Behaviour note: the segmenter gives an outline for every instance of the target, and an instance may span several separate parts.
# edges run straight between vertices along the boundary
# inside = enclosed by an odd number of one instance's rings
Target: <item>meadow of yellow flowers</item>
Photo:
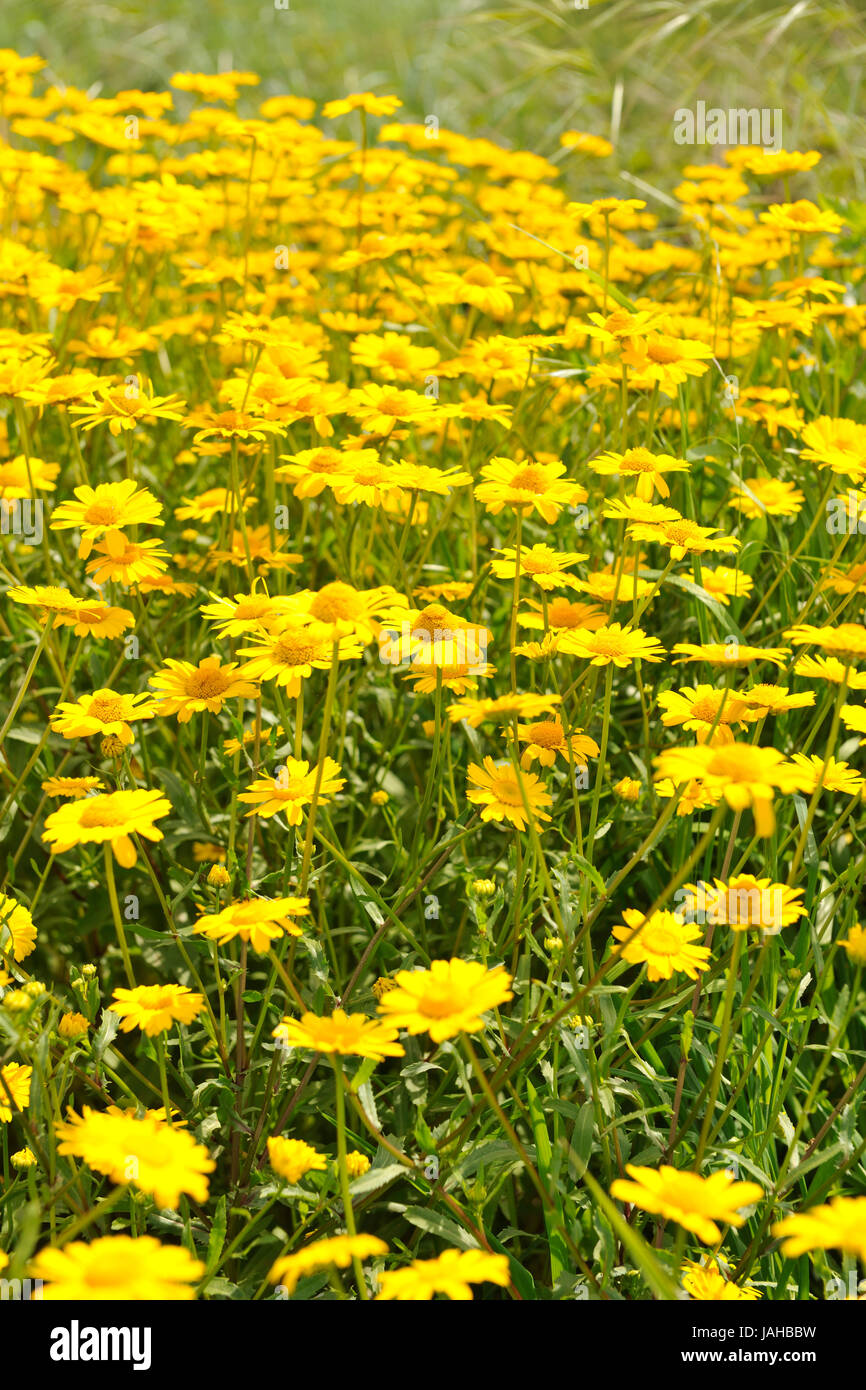
[[[94,95],[47,82],[40,57],[0,50],[0,658],[3,687],[0,834],[0,1274],[58,1300],[816,1300],[857,1298],[866,1239],[862,1122],[866,690],[865,213],[821,198],[820,152],[749,145],[681,151],[680,175],[660,198],[628,196],[605,175],[606,138],[565,129],[555,161],[402,116],[399,95],[257,97],[254,72],[176,73],[166,90]]]

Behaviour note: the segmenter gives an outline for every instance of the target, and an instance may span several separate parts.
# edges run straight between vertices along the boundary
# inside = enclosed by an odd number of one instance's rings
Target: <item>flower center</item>
[[[122,697],[98,697],[92,699],[87,712],[89,716],[107,724],[124,718],[124,703]]]
[[[517,807],[523,807],[523,799],[520,787],[515,779],[506,775],[502,775],[495,778],[492,790],[499,801],[506,805]]]
[[[200,699],[213,699],[223,694],[229,684],[229,678],[218,668],[208,667],[199,669],[190,674],[186,682],[186,691],[189,696]]]
[[[92,804],[83,808],[80,817],[80,825],[86,828],[106,828],[115,826],[121,823],[123,819],[114,809],[105,805]]]
[[[676,955],[681,948],[681,942],[677,934],[667,928],[659,926],[646,929],[638,936],[638,941],[642,943],[646,950],[658,955]]]
[[[358,616],[361,609],[361,602],[356,593],[350,586],[339,582],[335,582],[326,586],[315,598],[311,605],[311,611],[316,618],[324,622],[335,622],[339,620],[350,620]]]
[[[555,721],[549,720],[531,724],[528,728],[529,742],[548,748],[556,748],[560,746],[563,740],[563,728],[561,724]]]
[[[84,521],[91,525],[99,525],[112,526],[118,520],[118,507],[112,503],[94,503],[84,512]]]
[[[272,655],[274,662],[287,666],[302,666],[307,664],[316,656],[317,648],[313,642],[299,634],[281,636],[273,646]]]
[[[511,479],[511,487],[515,489],[540,494],[546,490],[547,480],[545,473],[541,468],[534,466],[528,466],[517,471]]]

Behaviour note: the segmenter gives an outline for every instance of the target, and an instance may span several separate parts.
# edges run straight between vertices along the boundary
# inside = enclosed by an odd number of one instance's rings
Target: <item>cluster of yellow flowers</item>
[[[572,1119],[613,1197],[653,1215],[674,1282],[695,1298],[753,1299],[774,1288],[780,1257],[835,1250],[866,1260],[866,1198],[837,1194],[792,1213],[786,1182],[823,1075],[855,1014],[866,942],[855,912],[863,878],[866,593],[866,431],[853,387],[866,339],[861,267],[840,213],[779,189],[817,166],[818,153],[729,148],[722,163],[684,167],[671,223],[640,198],[570,199],[571,170],[612,154],[603,137],[564,130],[559,161],[395,118],[400,99],[361,92],[316,108],[306,96],[270,96],[249,116],[255,73],[175,74],[169,90],[100,96],[40,82],[41,59],[1,51],[0,420],[2,655],[9,697],[1,732],[6,873],[0,891],[1,1123],[21,1125],[28,1145],[4,1164],[12,1262],[20,1199],[51,1182],[51,1226],[29,1268],[54,1298],[187,1298],[247,1283],[315,1293],[351,1267],[359,1299],[468,1299],[481,1283],[516,1293],[491,1201],[460,1203],[459,1149],[502,1137],[512,1183],[559,1184],[548,1134]],[[769,1059],[778,1038],[753,1033],[753,993],[769,1023],[802,1030],[797,1077],[812,1018],[832,1018],[828,1053],[779,1157],[731,1117],[753,1067],[729,1057],[741,1045]],[[375,1192],[406,1175],[463,1226],[472,1246],[412,1259],[390,1213],[386,1239],[356,1230],[356,1201]],[[143,1231],[148,1212],[196,1207],[198,1234],[262,1176],[272,1171],[247,1236],[233,1216],[224,1256],[206,1262]],[[561,1289],[563,1249],[584,1269],[591,1245],[579,1211],[618,1212],[575,1186],[536,1276]],[[66,1158],[129,1206],[129,1233],[96,1234],[101,1209],[54,1181]],[[660,1089],[670,1066],[670,1137],[645,1129],[630,1053]],[[701,1264],[661,1240],[666,1220],[714,1250]],[[714,1024],[701,1017],[703,978],[717,976],[725,992]],[[722,1158],[734,1146],[766,1182],[734,1180]],[[628,1162],[635,1135],[657,1153],[655,1167]],[[90,1239],[53,1242],[58,1218]],[[613,1094],[638,1125],[612,1123]],[[720,1256],[749,1219],[749,1241]],[[722,1105],[723,1070],[740,1089]],[[844,974],[845,1006],[826,1004]]]

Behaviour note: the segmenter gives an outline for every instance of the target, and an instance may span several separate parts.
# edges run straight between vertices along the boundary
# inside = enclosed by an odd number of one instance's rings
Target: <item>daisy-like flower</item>
[[[632,628],[615,622],[603,625],[594,630],[570,631],[563,634],[559,641],[559,652],[575,655],[589,661],[592,665],[602,667],[611,664],[623,669],[636,660],[658,662],[662,660],[665,652],[658,639],[649,637],[641,628]]]
[[[793,754],[792,761],[802,772],[802,790],[811,794],[820,786],[822,791],[847,795],[860,795],[866,788],[866,780],[846,762],[837,760],[832,756],[826,759],[818,755]]]
[[[794,709],[812,707],[815,702],[814,692],[810,691],[794,694],[786,687],[769,684],[759,684],[741,692],[737,692],[736,698],[749,707],[753,716],[759,718],[770,714],[774,716]]]
[[[167,984],[115,989],[113,995],[114,1002],[108,1006],[111,1011],[120,1015],[122,1020],[120,1027],[123,1032],[129,1032],[138,1027],[151,1038],[171,1028],[175,1022],[188,1024],[194,1020],[204,1007],[204,995],[193,993],[185,986]]]
[[[205,1265],[182,1246],[163,1245],[154,1237],[117,1234],[97,1238],[89,1242],[74,1241],[61,1248],[47,1247],[37,1254],[31,1264],[30,1273],[44,1284],[41,1294],[42,1299],[75,1302],[105,1300],[128,1301],[194,1301],[194,1285],[205,1275]]]
[[[848,477],[855,483],[859,484],[866,479],[866,425],[849,419],[820,416],[803,428],[800,441],[806,446],[801,452],[800,459],[817,462],[822,468],[828,468],[835,474]]]
[[[17,900],[0,891],[0,953],[11,953],[15,961],[21,961],[35,949],[37,933],[30,911]]]
[[[730,743],[734,739],[733,726],[745,728],[750,719],[757,717],[743,699],[726,690],[703,684],[693,688],[681,688],[679,692],[671,690],[660,693],[656,701],[663,710],[662,723],[667,727],[681,726],[687,730],[696,732],[698,742],[705,742],[712,737],[713,744]]]
[[[149,681],[161,697],[155,712],[161,715],[176,714],[179,724],[189,723],[195,713],[206,711],[218,714],[227,700],[241,698],[254,698],[259,694],[258,685],[249,679],[239,663],[222,664],[218,656],[206,657],[196,666],[191,663],[167,658],[165,668],[155,673]]]
[[[404,674],[403,679],[413,682],[413,693],[432,695],[440,688],[461,696],[477,688],[477,676],[488,677],[495,673],[495,668],[491,663],[478,664],[465,660],[462,644],[452,642],[447,644],[434,644],[431,653],[432,659],[424,659],[421,653],[413,659],[410,670]]]
[[[434,602],[416,610],[407,603],[393,605],[382,612],[379,639],[380,660],[384,663],[398,665],[417,657],[424,661],[442,660],[448,662],[462,660],[471,665],[483,666],[483,655],[493,635],[486,627],[473,623],[450,611],[440,603]]]
[[[790,1214],[772,1226],[772,1234],[782,1239],[782,1252],[786,1257],[793,1258],[812,1250],[838,1249],[866,1262],[866,1196],[850,1198],[835,1196],[826,1204],[810,1208],[803,1212]]]
[[[67,1120],[56,1123],[55,1130],[58,1140],[58,1153],[78,1157],[94,1170],[104,1174],[117,1184],[131,1184],[154,1197],[159,1207],[176,1210],[182,1193],[187,1193],[194,1202],[204,1204],[208,1199],[209,1174],[217,1167],[204,1146],[198,1144],[190,1133],[177,1126],[170,1127],[157,1114],[149,1113],[140,1119],[120,1112],[98,1112],[85,1105],[80,1116],[70,1108]]]
[[[368,114],[379,116],[390,116],[404,104],[396,95],[378,96],[369,92],[349,94],[345,97],[327,102],[322,109],[322,115],[327,119],[334,119],[341,115],[348,114],[356,110],[361,110]]]
[[[537,826],[540,821],[550,821],[551,817],[543,808],[552,806],[552,799],[541,779],[531,772],[518,773],[509,761],[496,762],[489,756],[484,758],[482,767],[472,763],[467,769],[467,800],[481,807],[481,821],[506,821],[519,830],[525,830],[530,818]]]
[[[510,1281],[508,1260],[506,1256],[477,1249],[462,1250],[450,1249],[433,1259],[412,1261],[407,1267],[384,1272],[380,1275],[379,1290],[376,1301],[430,1301],[438,1293],[454,1301],[472,1301],[471,1285],[488,1281],[506,1288]]]
[[[0,1067],[0,1073],[4,1084],[0,1086],[0,1123],[10,1123],[13,1117],[13,1110],[9,1098],[10,1093],[17,1108],[22,1111],[29,1105],[33,1067],[13,1063]]]
[[[794,673],[807,679],[815,679],[841,685],[846,676],[846,666],[837,657],[809,656],[799,656],[794,664]],[[866,672],[858,672],[847,669],[847,685],[852,690],[866,690]]]
[[[693,1300],[704,1301],[754,1301],[761,1298],[760,1292],[750,1286],[740,1286],[724,1276],[716,1258],[700,1262],[684,1261],[682,1284]]]
[[[731,641],[727,643],[706,644],[678,643],[673,646],[672,652],[683,654],[673,664],[685,664],[691,661],[700,661],[723,668],[728,668],[764,661],[769,662],[780,668],[785,665],[789,652],[789,648],[765,648],[753,646],[739,641]]]
[[[610,1188],[613,1197],[636,1206],[643,1210],[676,1222],[706,1244],[715,1244],[723,1238],[718,1223],[741,1227],[747,1219],[740,1214],[740,1209],[754,1204],[764,1196],[763,1190],[757,1183],[736,1181],[729,1171],[716,1172],[705,1178],[693,1172],[680,1172],[666,1164],[657,1169],[627,1164],[626,1169],[632,1180],[617,1179]]]
[[[866,706],[860,705],[844,704],[841,711],[841,718],[845,727],[866,735]],[[866,736],[859,746],[866,746]]]
[[[515,692],[509,695],[488,699],[467,698],[450,705],[446,709],[453,724],[465,719],[470,726],[477,729],[484,723],[496,723],[514,718],[533,718],[553,713],[563,698],[558,694],[548,695]]]
[[[49,778],[41,783],[41,788],[47,796],[80,799],[95,791],[103,790],[105,785],[99,777],[68,777],[58,776]]]
[[[273,899],[258,898],[231,903],[218,912],[203,914],[195,924],[194,931],[221,945],[235,938],[248,942],[258,953],[268,953],[273,942],[281,939],[284,934],[296,937],[303,933],[295,918],[308,916],[309,910],[309,898],[287,897]]]
[[[52,854],[63,853],[78,845],[110,843],[114,856],[122,867],[131,868],[136,864],[137,854],[131,836],[135,834],[152,841],[160,841],[164,835],[153,822],[171,813],[171,803],[158,791],[136,789],[92,796],[63,806],[46,818],[42,839],[50,845]]]
[[[215,623],[217,633],[224,637],[232,637],[252,632],[271,631],[287,618],[292,609],[293,599],[287,596],[270,596],[263,592],[253,592],[249,594],[235,594],[233,599],[221,598],[212,603],[202,606],[200,610],[204,617]]]
[[[744,572],[727,566],[717,566],[713,568],[702,567],[701,578],[701,588],[725,607],[729,606],[731,598],[744,597],[751,593],[754,587],[754,580]]]
[[[783,635],[795,646],[807,645],[816,647],[824,654],[854,662],[866,660],[866,626],[855,623],[843,623],[834,628],[826,626],[821,627],[808,624],[798,624],[786,630]]]
[[[837,234],[845,225],[842,217],[829,210],[822,210],[808,200],[801,199],[793,203],[771,204],[767,211],[760,214],[760,220],[775,230],[788,232],[793,235]]]
[[[270,1165],[275,1172],[293,1185],[309,1172],[326,1170],[328,1159],[304,1141],[275,1136],[267,1139],[267,1146]]]
[[[715,535],[718,528],[701,526],[689,519],[676,513],[666,518],[628,521],[627,534],[630,539],[641,541],[653,541],[668,547],[673,559],[682,559],[686,554],[731,553],[739,549],[740,543],[736,538]],[[621,516],[627,519],[628,513],[624,504],[611,503],[603,515],[612,517]],[[673,513],[673,508],[661,508],[657,510]]]
[[[86,431],[95,428],[99,423],[107,422],[112,435],[116,437],[124,431],[134,430],[140,423],[151,423],[160,419],[178,422],[184,419],[182,412],[186,403],[177,395],[161,396],[151,395],[151,383],[144,381],[140,390],[132,392],[127,385],[108,385],[96,387],[88,399],[82,404],[68,407],[70,414],[82,416],[77,423]]]
[[[774,791],[791,792],[803,789],[804,773],[796,764],[786,761],[783,754],[775,749],[734,743],[719,746],[697,745],[692,748],[675,748],[664,751],[653,760],[659,777],[671,779],[675,785],[693,778],[700,780],[715,794],[723,797],[733,810],[742,810],[751,807],[754,815],[756,832],[762,839],[772,834],[775,824],[773,805]]]
[[[767,931],[776,931],[797,921],[807,913],[801,901],[804,891],[749,874],[739,874],[725,881],[716,878],[712,885],[702,882],[684,885],[680,892],[684,897],[680,909],[685,916],[695,916],[702,922],[727,925],[737,932],[754,927]]]
[[[846,951],[850,959],[860,966],[866,965],[866,932],[858,922],[850,928],[848,937],[838,942]]]
[[[624,909],[623,914],[624,923],[613,928],[612,936],[621,944],[613,948],[630,964],[647,964],[647,977],[650,982],[669,978],[676,972],[683,971],[690,979],[697,979],[698,973],[710,967],[710,949],[694,944],[702,934],[696,926],[682,922],[673,912],[662,910],[652,913],[650,917],[634,909]]]
[[[232,510],[235,502],[234,493],[229,489],[217,487],[209,489],[193,498],[182,497],[183,506],[174,508],[174,515],[179,520],[191,520],[208,522],[220,515]],[[258,501],[255,497],[248,494],[242,500],[243,509],[246,510]]]
[[[527,548],[522,548],[520,554],[520,573],[532,579],[542,590],[549,591],[561,587],[577,588],[579,584],[577,577],[567,572],[571,566],[588,558],[587,553],[575,552],[558,552],[547,544],[539,543]],[[506,547],[496,552],[505,558],[491,562],[491,571],[497,578],[514,580],[517,562],[517,549]]]
[[[94,546],[95,556],[86,565],[86,571],[98,586],[111,582],[127,588],[145,581],[158,579],[166,571],[169,554],[156,539],[137,542],[107,536]]]
[[[670,495],[670,489],[665,479],[665,474],[689,472],[692,466],[688,461],[664,454],[655,454],[643,447],[635,447],[621,453],[607,452],[590,460],[588,466],[598,475],[636,479],[635,497],[650,503],[656,493],[665,498]]]
[[[399,1030],[390,1023],[368,1017],[360,1013],[348,1014],[338,1008],[332,1015],[321,1017],[306,1011],[299,1021],[285,1017],[273,1032],[272,1036],[290,1046],[327,1054],[365,1057],[380,1061],[387,1057],[404,1056],[404,1050],[397,1040]]]
[[[246,815],[267,818],[280,813],[285,814],[289,824],[294,826],[301,824],[305,808],[314,799],[317,776],[317,766],[290,756],[274,777],[257,779],[244,792],[239,794],[238,800],[254,807]],[[345,784],[345,779],[339,776],[341,768],[334,760],[325,756],[319,788],[318,804],[326,804]]]
[[[281,1285],[290,1296],[295,1290],[300,1279],[332,1265],[342,1269],[348,1268],[356,1258],[361,1260],[388,1253],[388,1245],[379,1238],[363,1234],[333,1236],[316,1241],[289,1255],[280,1258],[273,1265],[268,1276],[271,1283]]]
[[[511,977],[501,966],[489,971],[481,962],[453,958],[449,960],[434,960],[428,970],[400,970],[393,978],[393,984],[377,1005],[378,1010],[389,1022],[413,1035],[426,1031],[436,1044],[462,1032],[477,1032],[484,1027],[483,1014],[512,998]]]
[[[381,630],[377,616],[385,607],[393,603],[399,596],[391,586],[387,585],[370,590],[359,590],[341,581],[332,581],[316,591],[307,590],[291,596],[291,614],[299,613],[331,629],[333,635],[354,635],[364,642],[373,641]]]
[[[121,482],[100,484],[95,488],[80,486],[73,491],[77,501],[61,502],[54,508],[50,525],[53,530],[77,528],[82,532],[78,554],[83,560],[88,557],[96,540],[104,536],[109,545],[109,554],[113,546],[122,551],[128,542],[121,534],[123,528],[142,524],[165,525],[160,516],[163,507],[158,499],[146,488],[139,489],[134,479],[125,479]]]
[[[555,718],[535,721],[527,725],[518,725],[517,732],[518,741],[527,745],[521,756],[521,766],[528,770],[537,758],[542,767],[552,767],[558,754],[573,764],[584,765],[588,756],[599,757],[599,745],[579,728],[575,729],[567,736],[560,720]]]
[[[351,477],[354,467],[378,463],[380,457],[375,449],[345,453],[329,445],[279,456],[286,461],[274,473],[276,481],[289,483],[293,488],[294,495],[301,499],[317,497],[337,478]]]
[[[260,637],[254,645],[238,649],[238,655],[248,658],[240,670],[245,677],[259,681],[275,680],[291,698],[300,693],[302,681],[312,674],[313,669],[329,670],[333,659],[342,660],[356,659],[363,654],[363,644],[353,635],[335,636],[333,627],[322,623],[288,619],[271,632]]]
[[[581,485],[562,476],[565,472],[565,465],[560,462],[518,462],[500,456],[481,468],[481,474],[485,481],[476,486],[475,495],[491,514],[498,515],[506,506],[529,516],[534,509],[548,523],[554,523],[563,507],[577,505],[587,500],[588,494]]]
[[[112,736],[118,738],[124,746],[131,744],[134,737],[131,722],[152,718],[156,712],[153,697],[146,693],[133,695],[121,694],[108,688],[101,688],[88,695],[81,696],[75,703],[61,702],[50,717],[52,730],[68,739]]]
[[[367,381],[362,387],[350,391],[347,413],[358,421],[367,432],[387,434],[400,422],[417,426],[432,422],[438,409],[437,401],[415,391]]]
[[[735,492],[729,504],[743,513],[746,517],[754,519],[766,514],[772,516],[793,517],[799,514],[805,502],[805,495],[792,483],[773,478],[762,477],[743,480],[744,488]]]
[[[548,601],[545,615],[544,605],[529,599],[533,612],[519,611],[517,619],[518,625],[539,631],[545,627],[545,618],[549,632],[557,634],[576,629],[585,629],[594,630],[604,626],[606,621],[606,616],[603,610],[596,605],[573,601],[562,595],[557,595]]]

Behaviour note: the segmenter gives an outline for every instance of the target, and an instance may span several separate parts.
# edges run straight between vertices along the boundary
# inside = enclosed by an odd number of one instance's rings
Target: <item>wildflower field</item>
[[[864,203],[823,188],[821,150],[739,141],[676,152],[654,195],[607,173],[614,148],[603,133],[563,126],[549,155],[449,128],[398,91],[262,96],[255,72],[179,72],[151,90],[87,90],[53,81],[35,53],[0,50],[0,836],[0,1274],[58,1300],[816,1301],[858,1298],[866,1253],[863,966],[866,961],[866,472]]]

